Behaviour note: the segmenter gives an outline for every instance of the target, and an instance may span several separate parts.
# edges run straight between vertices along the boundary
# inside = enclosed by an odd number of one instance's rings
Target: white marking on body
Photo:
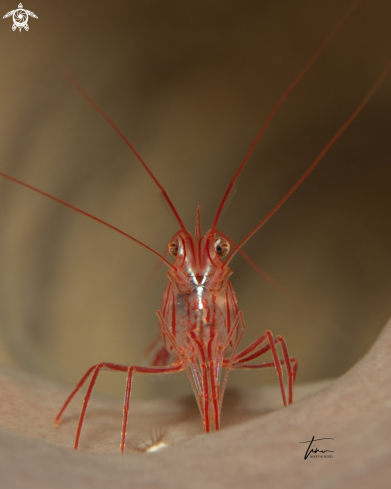
[[[198,304],[198,309],[202,310],[203,309],[202,296],[203,288],[202,286],[198,286],[197,288]]]

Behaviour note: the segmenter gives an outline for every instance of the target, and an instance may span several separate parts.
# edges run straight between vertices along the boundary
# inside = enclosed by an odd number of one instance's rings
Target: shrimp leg
[[[241,368],[241,366],[271,350],[273,358],[273,363],[276,368],[281,390],[282,398],[285,407],[293,402],[293,386],[297,370],[297,362],[294,358],[293,369],[285,341],[280,335],[275,338],[270,330],[268,330],[241,352],[236,355],[232,358],[226,360],[227,363],[232,361],[232,368]],[[287,372],[288,382],[288,401],[287,403],[282,371],[282,364],[285,364]],[[283,352],[284,360],[283,362],[280,360],[277,353],[276,344],[280,344]],[[269,342],[263,346],[262,345],[265,341]]]
[[[275,362],[264,362],[261,364],[253,364],[243,363],[232,366],[232,369],[243,369],[247,370],[265,368],[271,368],[275,367]],[[289,360],[292,369],[293,375],[293,387],[295,383],[296,376],[298,367],[298,363],[295,357],[290,357]],[[293,399],[293,390],[294,389],[290,388],[289,393],[289,404],[291,404]],[[280,359],[281,366],[285,364],[285,359]]]
[[[133,373],[158,374],[175,373],[184,369],[183,364],[179,362],[166,366],[160,367],[127,366],[106,362],[102,362],[89,369],[79,382],[64,404],[56,418],[56,425],[58,425],[62,415],[68,405],[77,392],[79,391],[92,372],[94,372],[91,379],[86,395],[85,394],[82,410],[80,416],[74,446],[74,450],[78,449],[81,432],[84,419],[90,398],[98,376],[102,369],[123,372],[127,372],[127,380],[125,393],[123,422],[120,447],[122,452],[124,452],[127,423],[131,392]]]

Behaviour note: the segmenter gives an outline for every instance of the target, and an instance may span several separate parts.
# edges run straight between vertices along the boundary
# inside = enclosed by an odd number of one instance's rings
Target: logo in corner
[[[38,16],[34,13],[28,10],[24,9],[22,3],[19,2],[18,9],[10,11],[3,16],[3,19],[7,18],[12,16],[13,20],[12,30],[14,31],[18,28],[20,33],[23,27],[28,32],[29,28],[28,22],[29,16],[38,19]]]

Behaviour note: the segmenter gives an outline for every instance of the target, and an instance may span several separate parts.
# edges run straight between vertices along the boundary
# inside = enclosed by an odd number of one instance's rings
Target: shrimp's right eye
[[[230,250],[230,246],[227,240],[223,238],[219,237],[215,240],[214,244],[217,255],[221,258],[225,257],[229,252]]]
[[[178,239],[177,238],[175,239],[169,243],[168,248],[170,254],[174,257],[176,257],[178,253],[178,249],[179,245]]]

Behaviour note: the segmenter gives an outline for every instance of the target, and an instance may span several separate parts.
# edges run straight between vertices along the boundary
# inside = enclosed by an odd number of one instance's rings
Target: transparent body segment
[[[232,272],[223,262],[216,252],[215,245],[217,238],[211,232],[201,236],[199,213],[198,215],[195,235],[182,231],[177,234],[171,248],[176,254],[174,265],[167,274],[169,280],[162,299],[161,308],[158,312],[161,336],[164,346],[171,355],[185,367],[195,394],[203,420],[205,432],[213,428],[219,429],[220,421],[220,408],[222,400],[221,379],[223,364],[238,337],[239,329],[237,325],[238,309],[236,296],[228,278]],[[221,239],[217,244],[216,248],[221,250]]]

